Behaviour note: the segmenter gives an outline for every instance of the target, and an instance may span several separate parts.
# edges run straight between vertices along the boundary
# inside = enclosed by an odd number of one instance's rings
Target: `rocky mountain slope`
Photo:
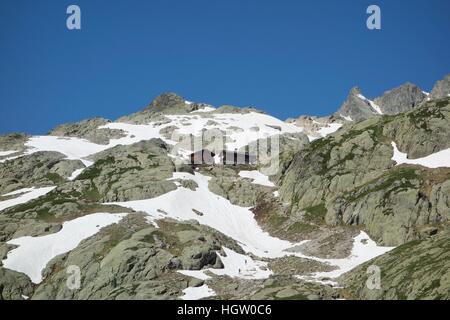
[[[304,116],[284,122],[253,108],[220,107],[190,102],[173,93],[162,94],[141,111],[114,121],[98,118],[59,126],[45,136],[11,134],[0,137],[0,299],[413,299],[449,299],[447,248],[450,214],[450,76],[446,76],[429,94],[408,83],[385,93],[382,97],[370,100],[363,96],[360,89],[354,88],[339,110],[330,117]],[[381,269],[381,289],[367,288],[368,268],[374,265]],[[193,152],[209,151],[214,162],[193,163]],[[223,163],[220,154],[235,154],[230,163]],[[257,161],[246,161],[245,155],[255,156]]]

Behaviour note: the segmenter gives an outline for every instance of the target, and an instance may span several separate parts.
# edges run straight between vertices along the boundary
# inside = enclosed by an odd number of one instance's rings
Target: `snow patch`
[[[20,156],[20,155],[18,156],[8,157],[0,160],[0,163],[4,163],[8,161],[16,159],[22,156]]]
[[[216,108],[210,107],[204,107],[204,108],[190,112],[193,113],[197,113],[212,112],[216,110]]]
[[[199,287],[189,287],[183,290],[184,295],[180,297],[183,300],[197,300],[208,297],[214,296],[217,294],[205,284]]]
[[[270,187],[275,187],[275,184],[270,181],[268,176],[267,176],[256,170],[252,171],[240,171],[239,174],[240,177],[251,179],[253,184],[255,184]]]
[[[0,151],[0,157],[7,156],[11,154],[13,154],[18,152],[20,151]]]
[[[253,280],[269,278],[273,273],[268,267],[268,263],[252,259],[250,256],[237,253],[230,249],[223,247],[225,255],[223,256],[217,253],[225,267],[222,269],[216,269],[210,268],[202,270],[182,270],[178,272],[185,275],[203,280],[209,280],[211,277],[204,273],[209,272],[219,276],[228,276],[234,278],[249,279]]]
[[[179,270],[178,273],[180,273],[184,275],[202,280],[207,280],[212,278],[203,272],[207,270]]]
[[[341,117],[346,120],[351,122],[354,120],[349,116],[345,116],[341,114],[340,115]]]
[[[57,187],[45,187],[43,188],[28,188],[22,189],[9,193],[3,196],[11,196],[21,194],[21,195],[15,198],[3,201],[0,202],[0,211],[21,204],[25,203],[29,201],[40,197],[48,193]]]
[[[349,257],[342,259],[323,259],[313,258],[315,261],[324,262],[337,267],[337,269],[332,271],[315,273],[309,276],[297,276],[299,279],[327,284],[335,284],[337,283],[331,279],[336,279],[345,273],[366,262],[374,258],[393,250],[396,247],[382,247],[377,245],[366,233],[361,231],[359,235],[354,238],[353,248]]]
[[[380,107],[371,100],[366,98],[366,97],[360,94],[358,94],[358,97],[363,100],[367,102],[372,108],[377,113],[381,115],[383,114]]]
[[[63,154],[70,160],[80,160],[87,166],[93,163],[84,159],[84,158],[109,148],[109,146],[96,144],[83,139],[51,136],[36,136],[31,138],[24,144],[32,149],[27,150],[26,154],[31,154],[40,151],[55,151]]]
[[[94,235],[102,228],[112,224],[117,223],[127,215],[126,213],[115,214],[103,213],[95,213],[63,223],[62,228],[59,232],[52,234],[39,237],[33,237],[27,236],[11,240],[6,243],[19,246],[18,248],[12,250],[7,254],[7,258],[3,262],[3,267],[12,270],[23,273],[30,277],[31,281],[36,284],[42,282],[42,272],[50,260],[59,255],[69,252],[78,246],[81,241]]]
[[[399,151],[395,142],[392,142],[392,145],[394,152],[392,159],[398,164],[396,165],[405,164],[412,164],[419,165],[430,168],[450,167],[450,148],[432,154],[422,158],[414,159],[408,159],[407,154]]]
[[[80,168],[82,169],[78,169],[74,171],[68,179],[71,181],[75,180],[86,168]]]
[[[340,129],[343,125],[344,124],[336,123],[331,123],[326,126],[321,128],[317,131],[322,137],[326,137],[326,136],[335,132]]]

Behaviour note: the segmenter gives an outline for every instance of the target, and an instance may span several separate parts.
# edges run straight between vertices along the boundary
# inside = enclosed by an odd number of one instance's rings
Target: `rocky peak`
[[[409,111],[417,106],[424,101],[427,96],[420,88],[413,84],[408,82],[398,87],[391,90],[387,91],[380,97],[374,100],[375,104],[379,106],[383,114],[387,114],[391,115]]]
[[[437,82],[434,87],[429,97],[432,100],[445,98],[450,96],[450,74],[448,74],[444,79]]]
[[[164,93],[154,99],[146,109],[153,111],[158,112],[164,111],[165,109],[187,105],[185,99],[178,95],[174,93]]]
[[[376,115],[371,105],[369,100],[366,99],[361,95],[361,91],[359,87],[353,87],[350,92],[346,100],[335,114],[335,116],[341,118],[350,119],[353,121],[359,121],[367,119]]]

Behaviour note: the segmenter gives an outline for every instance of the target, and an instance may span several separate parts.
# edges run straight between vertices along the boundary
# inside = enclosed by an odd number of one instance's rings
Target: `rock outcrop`
[[[430,99],[434,100],[438,99],[447,98],[450,96],[450,74],[448,74],[444,79],[437,82],[429,96]]]
[[[97,144],[108,144],[111,139],[118,139],[125,136],[124,132],[120,130],[115,129],[101,128],[99,127],[106,125],[112,121],[101,118],[94,118],[92,119],[84,120],[80,122],[71,124],[65,124],[57,127],[48,134],[54,136],[69,137],[73,137],[82,138],[90,141]]]

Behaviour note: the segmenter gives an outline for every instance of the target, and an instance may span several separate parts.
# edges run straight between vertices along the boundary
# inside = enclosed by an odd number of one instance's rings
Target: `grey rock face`
[[[1,160],[5,158],[11,157],[21,153],[26,149],[25,144],[27,140],[28,140],[30,136],[26,134],[22,133],[10,133],[12,134],[2,135],[0,137],[0,151],[17,151],[17,153],[15,154],[11,154],[7,156],[0,157],[0,161]]]
[[[208,175],[212,175],[213,177],[210,181],[208,186],[210,191],[227,199],[233,204],[244,207],[251,207],[256,205],[258,198],[263,194],[270,193],[271,188],[253,184],[247,179],[242,178],[238,176],[239,168],[215,167],[212,170],[207,172]]]
[[[64,155],[56,152],[38,152],[30,155],[0,163],[0,194],[5,194],[18,189],[32,187],[51,186],[63,182],[77,169],[85,168],[82,162],[77,160],[66,160]]]
[[[31,296],[33,289],[33,285],[30,280],[26,275],[0,267],[0,300],[23,300],[27,297]]]
[[[168,156],[167,146],[160,139],[153,139],[149,141],[142,141],[132,145],[126,146],[118,146],[107,150],[91,157],[95,160],[95,164],[87,169],[77,177],[77,181],[84,181],[90,184],[99,200],[103,202],[116,202],[147,199],[155,197],[176,189],[174,182],[166,180],[172,177],[175,167],[172,161]]]
[[[384,115],[385,114],[392,115],[404,112],[409,111],[416,107],[425,100],[426,96],[420,88],[415,85],[410,83],[407,83],[399,87],[391,90],[384,93],[382,97],[375,99],[374,101],[380,108]]]
[[[308,148],[296,154],[279,180],[281,201],[291,203],[291,212],[298,212],[311,207],[318,206],[332,199],[337,194],[351,190],[356,186],[363,184],[380,175],[380,172],[391,167],[392,147],[387,143],[383,141],[376,128],[372,127],[373,122],[377,123],[377,117],[354,126],[350,131],[344,131],[333,136],[312,142]]]
[[[448,199],[445,195],[449,175],[445,169],[428,169],[417,167],[396,167],[391,159],[393,154],[391,141],[395,141],[414,155],[435,152],[448,147],[448,136],[447,101],[430,101],[407,113],[386,117],[377,117],[361,122],[327,138],[315,141],[306,149],[295,156],[280,179],[280,195],[283,202],[290,204],[289,211],[293,216],[320,206],[325,206],[325,222],[330,225],[340,224],[362,226],[379,243],[386,245],[399,245],[421,237],[425,229],[431,226],[435,227],[449,220],[447,203]]]
[[[377,115],[376,113],[368,101],[363,99],[359,96],[361,92],[360,88],[354,87],[350,92],[346,100],[335,114],[336,117],[350,117],[354,121],[359,121],[367,119],[373,117]]]
[[[342,223],[350,225],[364,225],[369,234],[379,243],[389,246],[397,246],[422,237],[423,230],[431,226],[439,226],[440,222],[450,221],[450,215],[447,209],[432,204],[442,201],[447,202],[444,194],[448,187],[447,183],[436,183],[429,192],[423,191],[427,189],[426,181],[436,180],[436,176],[448,176],[450,172],[431,172],[419,168],[406,166],[392,169],[386,174],[363,186],[336,198],[334,202],[329,204],[326,219],[331,224]],[[434,202],[430,199],[442,199]]]
[[[84,120],[80,122],[71,124],[66,124],[59,126],[51,131],[49,135],[57,136],[70,137],[76,137],[85,139],[98,144],[108,144],[111,139],[117,139],[125,136],[125,134],[122,130],[102,128],[100,129],[99,127],[107,124],[111,122],[111,121],[101,118],[94,118],[92,119]]]
[[[408,154],[409,158],[413,159],[420,158],[450,147],[450,130],[447,128],[450,121],[450,97],[437,101],[427,101],[422,106],[411,111],[401,116],[392,118],[385,123],[383,129],[383,134],[396,142],[399,150]]]
[[[437,82],[434,87],[431,93],[430,94],[429,98],[434,100],[438,99],[447,98],[450,96],[450,74],[448,74],[444,79]]]

